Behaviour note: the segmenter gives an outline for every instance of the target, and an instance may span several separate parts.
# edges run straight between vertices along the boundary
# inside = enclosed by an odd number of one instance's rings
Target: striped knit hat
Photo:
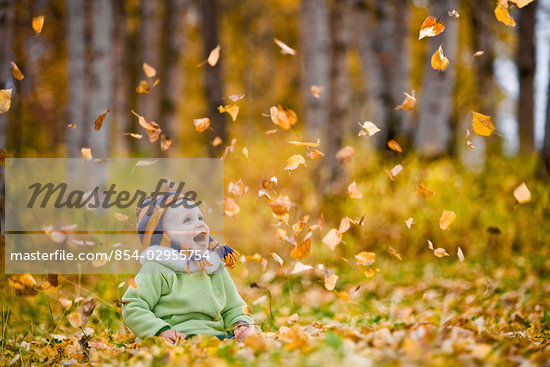
[[[178,251],[183,250],[189,250],[189,248],[172,240],[164,230],[162,224],[162,219],[167,208],[172,204],[180,200],[185,199],[184,195],[176,196],[176,192],[170,192],[154,197],[149,196],[136,208],[137,222],[137,231],[144,250],[149,247],[158,245],[172,248]],[[216,251],[219,256],[225,263],[225,267],[234,268],[236,265],[238,252],[227,245],[222,245],[210,236],[208,247],[208,251]],[[187,270],[189,273],[189,261],[194,261],[199,271],[203,271],[206,266],[211,264],[199,255],[197,254],[187,257]],[[154,210],[149,210],[152,204]]]

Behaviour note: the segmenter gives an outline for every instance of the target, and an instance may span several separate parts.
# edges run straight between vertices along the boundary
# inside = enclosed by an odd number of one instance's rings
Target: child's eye
[[[203,221],[203,217],[199,217],[199,220]]]
[[[186,218],[183,223],[187,223],[191,221],[191,219],[190,218]]]

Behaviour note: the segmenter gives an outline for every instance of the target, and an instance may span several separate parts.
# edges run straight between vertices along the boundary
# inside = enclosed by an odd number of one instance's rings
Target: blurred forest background
[[[278,335],[285,345],[317,355],[319,363],[341,363],[345,356],[360,355],[346,341],[375,347],[364,357],[378,361],[407,358],[420,362],[424,356],[461,364],[469,358],[490,362],[535,363],[550,359],[548,302],[550,257],[550,0],[523,1],[499,0],[158,0],[0,0],[0,89],[12,89],[10,111],[0,114],[0,148],[4,157],[219,157],[225,160],[225,241],[244,256],[232,276],[263,330]],[[131,345],[114,303],[127,287],[120,276],[64,276],[56,297],[38,292],[38,302],[7,314],[7,306],[30,285],[20,278],[0,283],[11,291],[3,292],[2,345],[13,361],[74,358],[80,361],[103,361],[113,354],[86,354],[66,349],[83,337],[64,316],[76,310],[80,294],[100,299],[100,311],[88,322],[116,356],[113,346]],[[298,320],[293,314],[300,314],[299,324],[323,328],[325,339],[310,350],[300,343],[318,334],[290,326]],[[496,130],[480,136],[473,129],[473,111],[491,117]],[[440,34],[419,39],[420,27],[429,15],[446,27]],[[449,63],[443,71],[433,69],[432,58],[440,46]],[[21,344],[30,338],[42,346],[42,352],[23,351]],[[267,352],[255,361],[280,365],[280,358]],[[466,347],[441,348],[441,336]],[[256,351],[272,351],[260,341],[247,346]],[[344,354],[326,356],[327,346]],[[71,299],[69,308],[53,301]],[[23,337],[17,334],[31,323],[32,327]],[[329,326],[334,319],[350,327]],[[25,76],[21,80],[10,62]],[[367,120],[381,130],[376,134]],[[124,356],[135,362],[138,354]],[[55,339],[62,331],[68,338]]]

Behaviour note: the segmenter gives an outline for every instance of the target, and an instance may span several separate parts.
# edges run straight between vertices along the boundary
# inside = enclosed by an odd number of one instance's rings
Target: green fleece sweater
[[[139,338],[143,338],[156,335],[160,330],[168,327],[179,332],[190,334],[212,335],[225,334],[236,322],[241,321],[253,324],[251,316],[245,314],[244,308],[246,304],[240,296],[232,279],[223,264],[215,271],[209,274],[198,272],[189,274],[185,273],[177,273],[169,267],[156,262],[146,262],[135,278],[137,285],[136,289],[129,287],[121,300],[129,302],[122,306],[122,316],[125,323]]]

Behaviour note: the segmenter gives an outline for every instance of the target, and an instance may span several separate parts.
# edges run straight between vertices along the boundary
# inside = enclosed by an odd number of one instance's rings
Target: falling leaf
[[[195,130],[200,133],[201,133],[207,130],[210,126],[210,119],[208,118],[201,118],[199,119],[194,119],[193,122],[195,126]],[[220,142],[221,144],[221,140],[220,138]]]
[[[224,211],[225,215],[229,216],[233,216],[237,215],[240,211],[240,209],[236,202],[231,198],[229,197],[224,197]]]
[[[354,180],[352,183],[348,185],[347,190],[350,197],[350,198],[355,199],[362,199],[363,195],[357,188],[356,182]]]
[[[110,112],[110,109],[107,109],[103,114],[99,115],[95,121],[94,126],[95,130],[100,130],[108,112]]]
[[[86,159],[91,160],[92,158],[91,148],[81,148],[81,153],[82,157]]]
[[[340,164],[343,166],[350,162],[355,154],[355,150],[353,147],[349,146],[345,146],[337,152],[336,157],[340,160]]]
[[[432,196],[436,194],[425,187],[423,183],[422,183],[416,187],[416,194],[421,196],[427,199]]]
[[[306,153],[306,158],[309,160],[316,160],[321,158],[325,156],[325,154],[318,150],[314,149],[315,150],[308,151],[307,155]]]
[[[228,188],[228,192],[236,196],[241,196],[245,194],[249,189],[248,186],[244,185],[242,179],[237,180],[239,181],[234,181],[229,184]]]
[[[300,262],[297,262],[294,266],[290,274],[296,274],[309,270],[313,269],[313,267],[309,265],[306,265]]]
[[[473,56],[476,57],[482,56],[484,53],[484,51],[480,50],[476,52],[475,52]]]
[[[430,240],[426,241],[428,242],[428,245],[429,249],[434,250],[434,248],[433,244]]]
[[[441,257],[448,256],[449,256],[445,249],[441,248],[438,248],[434,250],[434,255],[441,258]]]
[[[12,61],[10,62],[12,69],[12,74],[15,79],[21,81],[24,77],[24,76],[16,64]]]
[[[212,50],[209,55],[207,59],[207,63],[212,67],[214,67],[217,63],[219,59],[220,55],[220,51],[221,47],[220,45],[216,45],[218,46]]]
[[[162,152],[163,151],[167,151],[173,144],[173,140],[164,134],[161,134],[160,147]]]
[[[373,122],[369,121],[365,121],[362,125],[359,122],[359,126],[361,126],[362,131],[361,129],[357,136],[366,136],[364,135],[372,136],[381,131]]]
[[[232,105],[221,106],[221,104],[218,108],[218,111],[221,113],[228,113],[231,117],[234,122],[239,112],[239,106],[236,104],[230,104]]]
[[[341,241],[342,239],[342,234],[340,233],[335,229],[331,229],[325,236],[322,240],[322,242],[326,244],[333,252],[335,248]]]
[[[413,89],[412,94],[412,95],[405,92],[404,91],[405,98],[401,104],[402,105],[400,105],[394,108],[397,110],[401,109],[406,111],[414,109],[416,105],[416,102],[415,93]]]
[[[71,307],[73,303],[71,300],[64,298],[59,298],[58,300],[62,305],[65,309],[67,309]]]
[[[241,99],[245,97],[245,96],[244,92],[243,94],[239,94],[231,95],[228,97],[227,98],[233,102],[236,102]]]
[[[389,148],[397,152],[398,152],[402,153],[403,151],[399,144],[394,140],[393,139],[389,141],[388,140],[387,144]]]
[[[280,264],[281,267],[283,264],[283,260],[279,255],[274,252],[271,252],[272,257]]]
[[[499,21],[506,25],[510,26],[515,27],[516,24],[513,18],[509,15],[508,8],[508,1],[506,0],[498,0],[498,2],[494,10],[494,13],[498,21]]]
[[[350,227],[350,219],[347,217],[345,217],[341,219],[340,224],[338,229],[338,233],[342,234],[346,232]]]
[[[410,229],[412,225],[413,223],[414,225],[414,220],[411,216],[411,218],[407,219],[405,222],[408,228]]]
[[[372,268],[365,271],[364,274],[367,278],[372,278],[375,274],[379,272],[381,270],[378,268]]]
[[[371,265],[375,262],[375,258],[376,254],[373,252],[368,252],[364,251],[354,256],[358,264],[367,266]]]
[[[44,16],[37,16],[32,19],[32,27],[36,34],[40,34],[43,28],[44,22]]]
[[[10,110],[11,101],[12,89],[0,89],[0,113],[4,113]]]
[[[141,80],[139,85],[137,89],[136,87],[136,93],[141,94],[148,94],[150,91],[149,85],[146,80]]]
[[[72,129],[75,129],[76,128],[75,124],[69,124],[66,126]]]
[[[288,213],[292,204],[292,203],[288,197],[288,196],[279,195],[279,197],[275,200],[274,200],[268,204],[271,208],[274,216],[279,219],[285,219],[285,222],[288,217]]]
[[[222,143],[222,139],[218,136],[216,136],[213,141],[211,145],[215,147],[221,144]]]
[[[320,143],[320,139],[319,141],[318,139],[316,143],[310,142],[291,141],[289,141],[287,142],[296,146],[316,147],[319,147]]]
[[[389,247],[389,252],[394,256],[400,260],[402,260],[402,258],[401,254],[399,254],[396,250],[391,247]]]
[[[278,131],[278,129],[273,129],[271,130],[265,131],[265,134],[268,135],[272,135]]]
[[[509,0],[510,2],[514,3],[519,7],[517,8],[522,8],[527,5],[534,1],[535,0]]]
[[[300,260],[309,255],[311,248],[311,238],[312,234],[311,232],[306,235],[306,237],[291,251],[290,256],[295,259]]]
[[[459,18],[460,16],[459,12],[455,9],[451,10],[453,11],[448,11],[448,14],[450,17]]]
[[[324,88],[321,86],[313,85],[310,90],[311,90],[312,95],[316,98],[320,98],[320,97],[322,93]]]
[[[296,169],[302,164],[307,167],[306,162],[305,164],[305,159],[302,155],[298,154],[296,154],[287,159],[284,164],[284,169],[289,171],[289,172]]]
[[[388,174],[391,180],[393,181],[394,179],[403,169],[402,165],[398,164],[389,171]]]
[[[461,248],[459,246],[458,248],[457,255],[459,259],[460,262],[463,262],[465,260],[463,252]]]
[[[134,278],[133,277],[128,280],[128,285],[132,288],[137,289],[138,287],[138,285]]]
[[[115,218],[116,219],[120,221],[128,221],[128,216],[121,213],[116,212],[113,214]]]
[[[295,236],[296,235],[300,232],[301,232],[303,228],[309,219],[309,215],[305,215],[296,223],[292,226]]]
[[[433,16],[428,16],[421,25],[419,35],[419,40],[425,37],[433,37],[439,34],[444,31],[445,27],[444,23],[440,22]]]
[[[75,328],[77,328],[81,326],[83,322],[82,321],[82,316],[79,312],[75,311],[67,316],[67,318],[72,326]]]
[[[452,211],[443,210],[439,223],[439,225],[442,230],[446,230],[455,219],[456,218],[456,214]]]
[[[284,55],[296,55],[296,51],[281,41],[275,38],[274,37],[274,41],[281,49],[281,53]]]
[[[439,46],[439,49],[432,55],[431,60],[431,65],[434,70],[439,70],[444,71],[447,67],[449,63],[449,62],[448,58],[444,56],[443,51],[441,46]]]
[[[144,62],[142,66],[145,73],[148,78],[152,78],[156,75],[156,71],[153,67],[146,63],[145,64]]]
[[[141,139],[143,137],[142,134],[130,133],[123,133],[123,135],[131,136],[132,138],[137,139]]]
[[[531,200],[531,195],[525,183],[524,182],[515,189],[513,194],[517,201],[521,204],[528,202]]]
[[[330,291],[332,291],[335,287],[338,278],[339,278],[336,274],[332,274],[329,276],[325,276],[324,283],[325,288]]]
[[[484,115],[480,113],[474,112],[472,111],[473,115],[472,126],[473,124],[473,129],[475,133],[481,136],[489,136],[495,131],[495,127],[490,116]]]
[[[339,292],[335,290],[334,291],[338,297],[346,302],[349,302],[350,300],[349,293],[346,291]]]
[[[297,123],[297,117],[294,111],[286,108],[280,105],[276,107],[274,106],[270,108],[270,116],[272,121],[283,129],[288,131],[293,125]]]

